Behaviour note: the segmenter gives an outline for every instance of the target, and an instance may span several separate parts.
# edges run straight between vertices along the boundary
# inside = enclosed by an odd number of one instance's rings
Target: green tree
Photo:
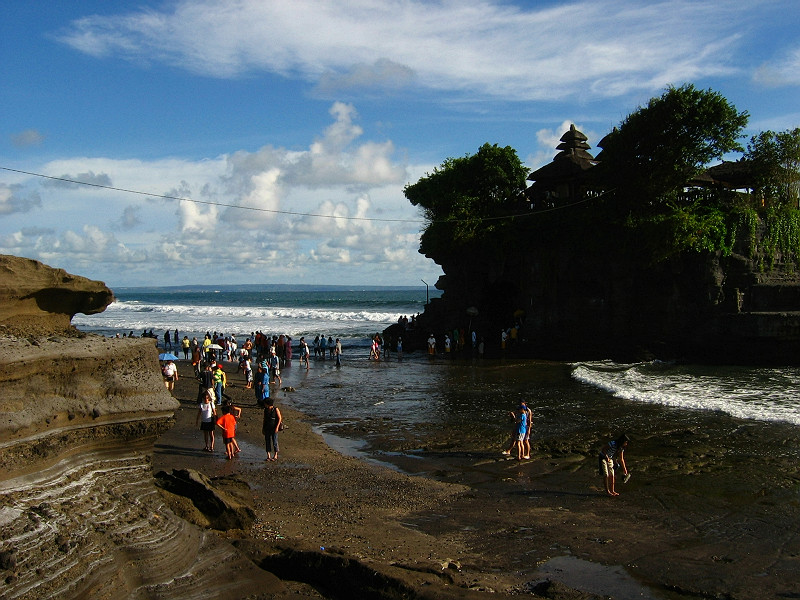
[[[421,238],[421,252],[437,260],[459,254],[466,247],[480,243],[504,226],[502,221],[490,219],[507,215],[518,208],[525,189],[528,170],[520,161],[514,149],[508,146],[504,147],[486,144],[480,147],[476,154],[457,158],[448,158],[440,166],[424,176],[416,183],[407,185],[404,189],[404,194],[411,203],[423,209],[427,224]]]
[[[749,143],[745,157],[751,161],[755,180],[754,184],[756,189],[762,196],[766,204],[785,205],[800,209],[800,128],[780,132],[766,131],[752,137]]]
[[[662,96],[651,99],[646,106],[632,113],[613,131],[600,142],[603,151],[597,156],[601,162],[599,172],[605,186],[615,189],[614,197],[618,207],[626,214],[651,215],[663,209],[665,204],[674,199],[690,179],[700,173],[712,160],[721,158],[725,153],[743,150],[738,141],[748,120],[748,112],[740,112],[718,93],[711,90],[699,90],[689,83],[680,87],[669,87]]]

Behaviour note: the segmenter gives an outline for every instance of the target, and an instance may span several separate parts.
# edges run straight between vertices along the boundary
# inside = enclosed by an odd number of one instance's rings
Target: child
[[[195,424],[200,426],[200,430],[204,432],[204,438],[205,444],[204,451],[213,452],[214,442],[214,418],[216,415],[216,410],[214,406],[214,393],[213,389],[206,389],[203,395],[202,401],[199,408]]]
[[[223,406],[223,414],[217,421],[217,425],[224,431],[224,442],[226,450],[226,456],[229,461],[234,457],[236,420],[233,414],[231,414],[230,405],[227,404]]]
[[[236,406],[230,401],[226,401],[230,414],[233,415],[237,422],[235,427],[235,431],[238,431],[238,421],[242,413],[242,409]],[[235,438],[233,438],[234,452],[236,455],[241,451]]]

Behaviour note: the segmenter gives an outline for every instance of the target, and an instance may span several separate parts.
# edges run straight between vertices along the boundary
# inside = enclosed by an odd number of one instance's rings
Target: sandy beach
[[[225,460],[219,437],[214,455],[202,452],[202,435],[195,426],[197,385],[188,363],[178,362],[181,377],[174,394],[180,403],[175,426],[156,442],[153,457],[154,472],[191,467],[211,477],[234,476],[249,483],[258,518],[246,541],[238,534],[227,535],[255,554],[283,548],[351,558],[397,575],[415,586],[435,585],[458,597],[489,590],[499,594],[539,593],[547,597],[680,598],[757,598],[800,597],[800,544],[797,533],[800,478],[797,461],[798,435],[793,427],[732,419],[714,413],[665,415],[656,408],[621,403],[611,409],[628,412],[624,418],[643,424],[627,456],[633,476],[618,498],[608,498],[596,473],[595,432],[574,430],[568,434],[536,439],[532,459],[521,463],[500,454],[501,448],[457,431],[428,431],[425,438],[399,443],[395,425],[368,419],[339,423],[335,438],[317,433],[323,420],[293,408],[300,400],[327,402],[333,389],[341,397],[369,383],[373,372],[356,369],[332,382],[321,365],[313,364],[308,375],[296,365],[283,371],[283,390],[274,394],[289,427],[280,434],[280,461],[265,462],[260,412],[233,363],[228,370],[228,393],[243,410],[237,435],[243,451],[232,461]],[[309,583],[291,583],[292,574],[278,573],[292,593],[314,594]],[[542,587],[546,579],[560,583]]]

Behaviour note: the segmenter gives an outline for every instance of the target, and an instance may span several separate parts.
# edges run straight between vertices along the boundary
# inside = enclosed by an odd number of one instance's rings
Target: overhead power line
[[[414,219],[397,219],[345,216],[270,209],[183,197],[152,193],[139,190],[135,190],[53,176],[0,166],[0,170],[27,175],[40,178],[91,187],[161,199],[182,201],[205,205],[267,213],[295,216],[350,220],[355,221],[388,222],[423,224],[427,222],[447,222],[451,223],[464,222],[474,222],[476,219],[455,219],[444,221],[433,221]],[[480,221],[492,221],[524,217],[545,213],[572,207],[597,198],[598,197],[581,200],[567,205],[518,214],[481,218]]]

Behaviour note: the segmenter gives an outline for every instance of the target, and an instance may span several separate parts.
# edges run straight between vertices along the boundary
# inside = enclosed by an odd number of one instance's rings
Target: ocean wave
[[[656,404],[679,409],[711,411],[720,411],[737,418],[764,421],[784,422],[800,426],[800,403],[796,400],[794,392],[800,382],[800,373],[797,369],[723,368],[708,369],[697,366],[681,366],[664,363],[615,364],[609,361],[573,364],[572,377],[578,381],[605,391],[619,398],[636,402]]]

